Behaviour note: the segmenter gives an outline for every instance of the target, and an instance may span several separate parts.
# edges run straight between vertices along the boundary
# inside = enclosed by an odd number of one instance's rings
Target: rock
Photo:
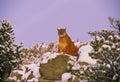
[[[15,80],[13,81],[21,80],[22,74],[20,74],[17,72],[11,72],[9,79],[10,80]]]
[[[41,63],[39,71],[40,73],[42,78],[46,79],[47,80],[60,80],[63,73],[65,73],[67,71],[68,63],[68,62],[70,58],[66,55],[58,55],[55,59],[49,60],[48,63],[42,64]]]

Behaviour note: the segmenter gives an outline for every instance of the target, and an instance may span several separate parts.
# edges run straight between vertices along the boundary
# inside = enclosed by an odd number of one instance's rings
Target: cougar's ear
[[[66,27],[64,28],[65,30],[66,32]]]
[[[59,31],[59,29],[56,30]]]

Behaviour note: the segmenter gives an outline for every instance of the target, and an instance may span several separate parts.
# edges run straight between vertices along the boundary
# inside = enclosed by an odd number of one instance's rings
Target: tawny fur
[[[79,48],[78,47],[74,45],[74,43],[69,36],[66,31],[66,29],[57,29],[58,31],[59,40],[58,47],[58,52],[63,52],[65,54],[69,54],[73,56],[78,56],[78,52]]]

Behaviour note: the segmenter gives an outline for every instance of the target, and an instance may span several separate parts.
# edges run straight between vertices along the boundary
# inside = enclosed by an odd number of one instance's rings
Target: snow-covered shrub
[[[22,51],[22,55],[23,53],[22,58],[22,63],[25,64],[38,63],[41,59],[42,55],[48,52],[55,53],[53,52],[57,52],[57,42],[52,42],[48,44],[43,43],[37,44],[33,46],[30,48],[24,48]]]
[[[0,29],[0,81],[3,80],[4,80],[8,77],[10,72],[19,65],[19,64],[21,60],[21,44],[20,46],[15,44],[14,43],[14,38],[15,40],[14,33],[14,32],[9,22],[5,20],[3,20],[2,23],[2,27]]]
[[[110,23],[111,23],[113,28],[115,28],[115,30],[113,31],[109,30],[105,30],[99,31],[89,32],[90,35],[94,36],[94,38],[91,42],[90,44],[93,48],[93,51],[90,53],[88,54],[94,59],[96,59],[97,63],[96,65],[88,67],[86,71],[85,69],[85,73],[89,82],[119,82],[120,80],[120,34],[119,36],[120,32],[120,26],[119,24],[115,24],[118,26],[114,26],[113,22],[116,22],[112,19],[110,19]]]
[[[34,82],[32,81],[38,82],[38,78],[40,77],[39,68],[40,68],[39,65],[35,64],[28,64],[30,65],[25,65],[20,67],[19,69],[15,70],[13,70],[8,78],[9,81],[11,81],[15,82],[13,81],[18,82],[16,81],[21,82],[21,81]]]

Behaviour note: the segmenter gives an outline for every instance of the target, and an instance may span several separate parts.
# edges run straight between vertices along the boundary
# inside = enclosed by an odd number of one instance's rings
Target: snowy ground
[[[35,77],[29,80],[30,81],[39,81],[37,80],[40,76],[39,70],[41,62],[43,64],[48,62],[48,60],[51,60],[57,57],[57,55],[61,55],[61,53],[59,53],[53,52],[55,53],[51,52],[47,52],[42,55],[40,60],[38,61],[40,62],[35,63],[31,61],[33,63],[31,63],[27,65],[22,65],[20,69],[22,70],[14,70],[13,72],[17,73],[22,75],[22,80],[27,80],[28,76],[32,73],[32,75]],[[93,50],[91,46],[88,44],[87,45],[83,45],[85,46],[80,47],[79,52],[79,57],[77,61],[76,62],[76,58],[72,56],[68,56],[70,57],[72,61],[67,62],[73,64],[73,68],[71,69],[76,70],[80,68],[80,64],[79,66],[78,62],[86,62],[90,64],[95,64],[96,62],[95,60],[91,59],[91,57],[87,54]],[[75,77],[70,73],[64,73],[61,78],[61,81],[65,82],[66,81],[72,77]],[[16,82],[16,77],[9,77],[9,79],[14,79]],[[80,46],[80,42],[77,42],[76,45],[79,46]],[[45,49],[48,45],[43,45]],[[26,72],[26,67],[29,71]],[[34,60],[38,60],[37,58]]]

